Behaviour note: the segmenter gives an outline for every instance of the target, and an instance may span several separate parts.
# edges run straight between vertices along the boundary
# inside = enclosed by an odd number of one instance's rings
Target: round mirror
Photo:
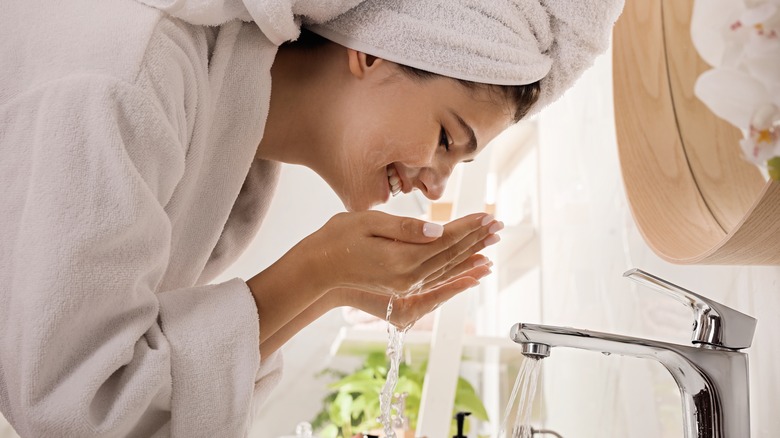
[[[629,204],[640,232],[654,252],[669,262],[681,264],[780,264],[780,182],[766,180],[755,166],[742,159],[738,143],[741,137],[740,131],[714,115],[693,93],[695,81],[702,72],[710,68],[698,55],[691,41],[690,24],[693,0],[667,0],[649,1],[627,0],[623,13],[615,26],[613,38],[613,72],[616,128],[621,168]]]

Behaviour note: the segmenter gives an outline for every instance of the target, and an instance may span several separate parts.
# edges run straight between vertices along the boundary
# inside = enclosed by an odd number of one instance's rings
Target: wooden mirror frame
[[[642,236],[656,254],[673,264],[742,264],[769,265],[780,264],[780,182],[764,180],[757,168],[742,158],[738,142],[741,137],[740,131],[717,117],[694,96],[693,86],[700,73],[711,68],[698,56],[690,38],[690,22],[693,0],[627,0],[624,10],[614,29],[613,38],[613,72],[616,128],[621,168],[629,205]]]

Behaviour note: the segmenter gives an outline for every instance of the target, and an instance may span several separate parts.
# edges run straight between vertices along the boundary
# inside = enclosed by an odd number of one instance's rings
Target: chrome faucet
[[[691,308],[694,314],[692,345],[684,345],[569,328],[520,323],[513,325],[510,335],[512,340],[522,345],[522,353],[528,357],[539,359],[549,356],[551,347],[568,347],[657,360],[671,373],[681,392],[685,438],[745,438],[750,437],[748,355],[740,351],[751,346],[757,320],[749,316],[638,269],[626,271],[624,276],[664,293]]]

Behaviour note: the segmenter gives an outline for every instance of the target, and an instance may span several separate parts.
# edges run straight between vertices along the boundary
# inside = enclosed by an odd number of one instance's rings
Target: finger
[[[410,297],[410,303],[416,307],[426,309],[425,313],[432,311],[444,302],[450,299],[456,295],[470,288],[478,285],[479,281],[472,277],[465,276],[460,278],[449,281],[421,294]]]
[[[465,276],[460,278],[452,280],[437,287],[424,295],[424,298],[428,300],[429,304],[434,304],[434,308],[460,293],[479,284],[478,280],[472,277]]]
[[[488,264],[472,268],[460,274],[452,276],[447,275],[448,279],[443,279],[444,277],[433,281],[426,286],[424,290],[429,290],[434,289],[442,285],[462,278],[469,277],[479,281],[484,277],[491,273],[492,263],[488,263]]]
[[[418,270],[425,279],[447,271],[488,246],[497,243],[501,239],[496,233],[501,230],[504,226],[502,222],[493,220],[477,229],[449,247],[441,251],[421,264]]]
[[[447,283],[462,278],[469,277],[478,280],[493,272],[491,270],[493,263],[488,260],[487,263],[481,263],[474,267],[468,269],[456,275],[447,275],[446,281],[443,277],[425,284],[415,293],[404,295],[400,295],[400,299],[404,299],[413,296],[422,295]],[[373,295],[382,302],[385,308],[389,298],[386,293],[365,289],[357,289],[343,288],[342,290],[352,293],[360,293],[364,296]],[[476,257],[488,258],[480,255]]]
[[[362,213],[360,220],[373,236],[379,237],[411,243],[428,243],[436,240],[442,236],[444,229],[442,225],[413,218],[396,216],[377,211],[368,211]]]
[[[485,235],[496,222],[492,216],[482,213],[477,213],[452,221],[442,228],[443,236],[431,242],[420,244],[406,244],[396,241],[390,241],[383,237],[385,247],[379,247],[378,253],[383,254],[386,259],[384,263],[397,273],[391,288],[392,292],[405,295],[419,291],[425,278],[444,264],[443,259],[439,254],[443,251],[451,258],[457,256],[476,240]],[[375,234],[387,236],[401,236],[406,232],[405,240],[414,241],[415,237],[407,232],[416,229],[425,231],[425,222],[410,218],[399,218],[379,212],[372,212],[377,213],[364,216],[379,219],[374,226]],[[429,258],[439,256],[432,264]],[[476,251],[476,249],[463,257],[464,259]],[[464,236],[472,236],[464,241]]]
[[[447,250],[462,241],[466,236],[487,226],[494,221],[494,216],[483,213],[475,213],[452,221],[444,225],[442,237],[436,241],[425,247],[429,250],[429,257]]]
[[[498,227],[502,228],[503,224],[495,220],[492,215],[484,214],[473,214],[451,222],[446,225],[443,236],[438,240],[422,247],[407,248],[402,258],[406,260],[423,260],[413,264],[414,275],[424,281],[429,280],[429,276],[437,277],[473,254],[485,247],[485,244],[468,252],[469,247],[483,239]]]
[[[456,295],[480,283],[475,279],[470,277],[463,277],[441,285],[436,288],[424,293],[399,299],[394,306],[390,322],[399,327],[403,328],[410,327],[420,318],[434,310],[442,304]]]
[[[424,282],[424,287],[429,287],[433,285],[447,281],[471,270],[474,268],[485,265],[489,267],[493,264],[486,256],[479,254],[475,254],[468,257],[451,268],[443,267],[426,278]]]

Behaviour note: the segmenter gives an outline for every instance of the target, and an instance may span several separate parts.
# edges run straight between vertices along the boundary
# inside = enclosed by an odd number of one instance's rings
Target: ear
[[[383,64],[384,60],[368,54],[351,49],[346,49],[348,56],[348,65],[350,73],[357,78],[361,79],[379,68]]]

